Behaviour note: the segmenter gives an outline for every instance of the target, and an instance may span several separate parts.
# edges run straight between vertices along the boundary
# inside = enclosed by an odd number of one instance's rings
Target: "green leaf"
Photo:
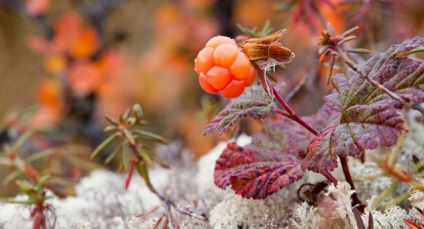
[[[105,118],[111,125],[116,126],[119,124],[116,120],[108,116],[105,116]]]
[[[129,171],[131,159],[131,152],[130,148],[128,144],[124,144],[123,147],[122,154],[123,158],[122,159],[125,171]]]
[[[30,205],[36,204],[35,203],[35,201],[33,200],[17,200],[11,199],[13,200],[9,200],[10,203],[15,204]]]
[[[35,186],[34,186],[28,182],[23,180],[20,180],[16,181],[17,186],[21,189],[20,190],[26,194],[29,194],[30,192],[35,190],[36,189]]]
[[[129,117],[126,121],[127,125],[134,126],[132,125],[136,124],[137,120],[135,117]]]
[[[128,108],[125,113],[121,115],[120,115],[119,119],[121,123],[125,123],[125,121],[129,118],[130,114],[130,110]]]
[[[134,137],[131,132],[127,129],[123,129],[124,134],[128,141],[131,145],[135,145],[135,141]]]
[[[399,109],[402,108],[402,104],[375,87],[357,73],[351,71],[349,80],[341,74],[333,77],[334,92],[324,98],[328,105],[333,107],[341,113],[340,124],[328,127],[321,131],[309,145],[307,157],[302,162],[302,169],[307,169],[322,173],[330,171],[337,167],[337,156],[360,156],[367,149],[375,149],[378,145],[387,146],[394,145],[399,137],[406,132],[405,121]],[[406,58],[406,53],[424,43],[424,38],[416,37],[399,45],[393,45],[388,51],[376,55],[368,60],[360,69],[362,73],[367,75],[389,90],[395,93],[411,104],[424,102],[424,60]]]
[[[140,149],[137,151],[138,153],[141,157],[147,164],[151,169],[155,169],[154,163],[153,163],[152,159],[151,159],[149,154],[145,152],[141,149]]]
[[[90,157],[92,159],[97,156],[100,152],[110,145],[118,136],[118,133],[115,133],[111,135],[105,140],[95,149]]]
[[[143,111],[140,105],[138,104],[134,104],[132,108],[134,112],[135,116],[138,120],[142,119],[143,115]]]
[[[150,191],[155,192],[155,190],[152,185],[149,178],[149,175],[147,167],[145,163],[141,162],[142,163],[137,163],[136,167],[137,169],[137,170],[144,180],[146,184]]]
[[[42,158],[45,158],[50,156],[54,154],[55,152],[56,151],[52,149],[48,149],[46,150],[45,150],[38,152],[34,154],[33,154],[26,159],[29,163],[33,162]]]
[[[4,157],[0,157],[0,165],[11,166],[15,165],[14,164],[14,163],[11,159]]]
[[[22,176],[22,172],[18,170],[17,170],[13,172],[12,172],[6,176],[3,180],[2,184],[5,185],[9,183],[11,181],[17,179],[21,174]]]
[[[37,190],[39,190],[43,191],[45,183],[51,178],[49,177],[51,176],[47,175],[42,177],[38,180],[37,185]]]
[[[111,152],[113,153],[109,153],[111,154],[106,158],[104,162],[105,164],[109,164],[113,159],[114,158],[117,156],[122,149],[123,146],[121,145],[117,147]]]
[[[31,131],[27,131],[23,133],[13,145],[10,150],[10,152],[18,152],[21,150],[19,150],[28,140],[31,136],[34,133]]]
[[[105,132],[114,131],[118,130],[118,127],[113,125],[109,125],[105,127],[104,130]]]
[[[265,119],[266,118],[274,113],[275,107],[273,100],[266,93],[261,86],[253,86],[248,88],[247,88],[241,96],[235,99],[231,100],[229,104],[217,115],[207,127],[203,133],[203,136],[210,134],[216,130],[219,136],[233,126],[242,118],[247,117],[257,120]]]
[[[164,168],[169,169],[170,169],[170,166],[169,166],[160,159],[154,156],[152,156],[152,159],[156,162],[161,166]]]
[[[423,46],[416,48],[408,52],[407,55],[410,55],[414,53],[424,52],[424,46]]]
[[[269,19],[265,22],[264,26],[259,34],[260,36],[261,37],[269,35],[272,31],[273,30],[271,25],[271,21]]]
[[[152,142],[156,142],[165,144],[168,141],[162,137],[153,133],[145,131],[139,130],[134,130],[133,133],[139,137],[141,139],[146,140]]]

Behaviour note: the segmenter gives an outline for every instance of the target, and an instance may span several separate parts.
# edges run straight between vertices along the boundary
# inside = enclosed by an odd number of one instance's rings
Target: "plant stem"
[[[295,113],[291,108],[279,94],[274,87],[271,87],[273,93],[275,97],[288,113],[285,112],[280,109],[277,109],[277,113],[289,118],[297,122],[308,130],[314,135],[318,135],[318,131],[316,130],[308,124]],[[337,179],[333,177],[330,173],[322,173],[327,179],[335,185],[337,184]]]
[[[275,97],[278,101],[288,113],[289,114],[291,119],[297,122],[308,130],[315,135],[318,135],[318,131],[316,130],[299,117],[290,107],[284,100],[276,90],[274,87],[270,87],[272,88],[272,91]]]
[[[353,180],[350,174],[349,167],[348,168],[347,158],[344,156],[339,156],[341,163],[342,169],[345,176],[346,180],[350,185],[352,190],[355,190],[355,188]],[[359,210],[362,212],[364,212],[364,206],[365,206],[359,198],[356,192],[352,194],[352,199],[354,207],[356,204],[358,209]]]
[[[333,177],[330,173],[323,173],[322,175],[324,176],[331,182],[335,185],[337,184],[337,179]]]
[[[293,109],[288,105],[275,88],[271,85],[272,92],[277,100],[283,107],[288,113],[287,113],[277,108],[277,113],[285,116],[295,121],[304,127],[308,130],[314,135],[318,135],[319,132],[312,127],[308,124],[295,113]],[[350,185],[352,190],[356,190],[355,189],[352,177],[351,177],[346,157],[340,156],[343,171],[347,181]],[[356,192],[352,194],[353,205],[357,205],[358,210],[364,213],[364,204],[360,200]],[[337,180],[329,173],[322,173],[331,183],[337,184]],[[264,89],[267,88],[263,85]]]
[[[292,118],[291,117],[289,114],[282,110],[278,108],[275,110],[276,113],[286,117],[288,118]]]
[[[372,204],[374,205],[369,207],[373,208],[377,208],[383,201],[383,200],[395,191],[399,184],[400,183],[396,181],[392,183],[390,187],[386,189],[383,193],[381,193],[379,197],[374,200]]]

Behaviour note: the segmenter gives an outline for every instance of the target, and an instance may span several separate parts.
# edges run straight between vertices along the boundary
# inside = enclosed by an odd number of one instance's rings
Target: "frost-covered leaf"
[[[339,125],[331,126],[320,132],[308,147],[308,155],[302,163],[302,168],[322,173],[333,170],[337,165],[337,156],[359,156],[367,149],[374,149],[379,145],[388,146],[393,145],[401,134],[406,131],[405,122],[401,114],[398,110],[403,105],[385,94],[355,72],[351,72],[349,81],[342,75],[338,75],[333,78],[334,92],[324,98],[327,104],[342,113]],[[409,59],[406,54],[424,43],[424,38],[417,37],[397,45],[393,45],[387,52],[378,54],[370,58],[359,70],[411,104],[415,103],[424,102],[424,61],[417,59]]]
[[[202,136],[204,136],[213,132],[216,130],[218,133],[220,135],[236,124],[236,122],[242,118],[247,117],[258,120],[263,119],[274,113],[275,106],[273,101],[260,86],[253,86],[245,89],[245,91],[241,96],[237,98],[232,100],[212,121],[206,128]]]
[[[268,119],[264,122],[263,131],[259,132],[253,136],[252,145],[262,148],[286,154],[294,155],[299,159],[303,159],[306,155],[308,145],[315,136],[297,123],[285,117],[278,117],[274,119]],[[338,123],[340,118],[340,113],[326,105],[324,105],[316,114],[304,117],[302,117],[303,120],[319,131],[329,125]]]
[[[282,154],[277,152],[251,147],[240,147],[233,143],[229,143],[224,151],[216,163],[214,177],[216,185],[221,188],[231,185],[232,189],[238,194],[246,198],[263,199],[276,192],[280,189],[300,179],[304,173],[300,166],[300,160],[294,156],[289,154]]]

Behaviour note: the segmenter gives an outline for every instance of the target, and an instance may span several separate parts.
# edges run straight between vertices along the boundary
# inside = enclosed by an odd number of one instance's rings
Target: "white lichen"
[[[332,197],[330,201],[333,200],[332,204],[334,207],[330,209],[319,209],[323,212],[327,210],[331,214],[330,218],[334,220],[341,219],[345,225],[349,225],[353,228],[356,228],[357,226],[354,215],[352,211],[351,198],[352,194],[357,191],[352,190],[350,184],[343,181],[339,181],[336,187],[334,184],[330,184],[327,191],[326,195]],[[324,206],[320,203],[319,208],[321,208]]]
[[[225,200],[217,205],[211,210],[210,215],[210,225],[215,229],[238,228],[252,228],[260,222],[264,222],[268,219],[266,213],[270,211],[270,207],[266,205],[264,200],[245,199],[240,196],[233,196],[235,197]]]
[[[314,206],[312,206],[305,202],[302,203],[297,205],[293,213],[293,217],[290,222],[291,223],[290,228],[305,229],[309,229],[320,228],[322,224],[322,219],[317,210]]]
[[[125,176],[104,170],[95,170],[89,176],[84,178],[75,186],[77,196],[64,199],[53,198],[48,200],[48,203],[52,205],[57,219],[56,224],[57,228],[70,228],[76,225],[93,225],[87,228],[110,228],[114,221],[131,215],[138,214],[155,205],[161,204],[159,200],[146,186],[143,179],[135,174],[127,191],[123,189]],[[30,211],[29,207],[25,207],[20,205],[7,203],[0,204],[0,219],[5,229],[26,228],[30,228],[31,222],[29,215]],[[151,172],[151,180],[155,187],[161,187],[166,183],[169,172],[168,170],[158,169]],[[46,195],[54,195],[50,193]]]
[[[371,210],[372,216],[374,220],[374,228],[376,229],[397,228],[407,228],[403,220],[405,218],[409,218],[406,210],[403,209],[398,206],[392,206],[387,209],[383,212],[375,209]],[[364,214],[362,215],[362,219],[367,229],[368,225],[368,220],[369,210],[366,210]]]

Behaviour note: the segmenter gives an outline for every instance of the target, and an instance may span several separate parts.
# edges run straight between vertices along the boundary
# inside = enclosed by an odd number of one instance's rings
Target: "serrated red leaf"
[[[261,149],[253,147],[247,147],[243,148],[233,143],[229,143],[216,163],[214,177],[216,186],[224,189],[226,186],[231,185],[232,189],[238,194],[246,198],[263,199],[290,184],[300,179],[304,173],[300,166],[300,160],[293,155],[283,154],[268,150]]]
[[[216,130],[219,136],[220,135],[236,124],[238,120],[242,118],[249,117],[256,120],[264,119],[274,113],[275,106],[273,101],[260,86],[254,86],[246,88],[245,92],[241,96],[237,98],[232,100],[211,122],[206,128],[202,136],[204,136],[213,132]]]
[[[395,143],[400,135],[406,131],[405,121],[398,110],[403,105],[375,87],[357,73],[350,72],[350,80],[341,75],[333,77],[334,92],[324,98],[326,104],[343,113],[339,124],[325,129],[318,134],[308,147],[308,154],[302,163],[302,169],[307,169],[322,173],[333,170],[337,165],[336,156],[359,156],[367,149],[374,149],[379,145],[390,146]],[[397,94],[411,104],[424,102],[424,60],[406,58],[407,52],[423,44],[424,38],[416,37],[401,44],[392,46],[387,52],[378,54],[371,58],[360,68],[361,72],[367,75],[389,90]]]
[[[264,122],[263,131],[257,133],[253,136],[252,145],[265,149],[266,149],[287,154],[295,155],[299,159],[303,159],[306,155],[307,151],[307,147],[311,141],[315,136],[297,123],[285,117],[280,117],[273,119],[268,119]],[[329,125],[338,123],[340,119],[341,114],[325,104],[317,113],[306,117],[302,117],[303,120],[319,131]]]

